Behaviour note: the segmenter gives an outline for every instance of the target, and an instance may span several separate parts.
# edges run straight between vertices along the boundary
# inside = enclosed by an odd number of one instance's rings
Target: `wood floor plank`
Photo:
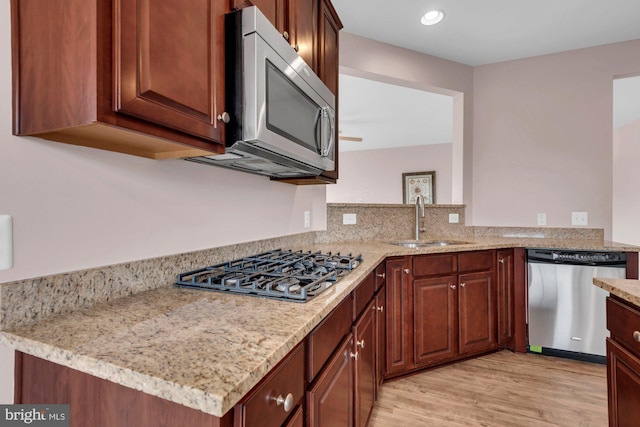
[[[602,427],[607,426],[606,366],[602,365],[532,354],[522,354],[503,351],[436,369],[384,384],[371,417],[370,427],[407,426],[542,426],[595,426]]]

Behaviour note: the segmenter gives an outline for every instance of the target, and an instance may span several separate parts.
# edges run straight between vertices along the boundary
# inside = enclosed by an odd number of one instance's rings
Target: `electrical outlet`
[[[0,215],[0,270],[6,270],[12,268],[13,264],[13,250],[12,221],[12,217],[9,215]]]
[[[311,225],[311,215],[310,211],[304,211],[304,226],[305,228],[309,228]]]
[[[547,224],[546,219],[546,213],[538,213],[537,216],[537,224],[540,226],[544,226]]]
[[[588,225],[588,213],[586,212],[572,212],[572,225],[577,225],[584,226]]]
[[[449,223],[459,223],[459,214],[457,213],[450,213],[449,216]]]
[[[351,213],[347,214],[343,214],[343,224],[346,225],[352,225],[357,223],[357,217],[355,213]]]

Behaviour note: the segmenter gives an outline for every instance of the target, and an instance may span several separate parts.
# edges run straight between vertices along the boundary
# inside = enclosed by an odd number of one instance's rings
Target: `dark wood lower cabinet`
[[[497,345],[496,295],[495,288],[496,250],[464,252],[455,254],[419,255],[400,258],[392,258],[387,261],[386,306],[386,343],[387,356],[385,378],[393,378],[428,367],[496,349]]]
[[[608,338],[607,343],[608,381],[609,405],[609,425],[620,427],[636,427],[640,421],[640,359],[614,341]]]
[[[209,414],[95,377],[91,375],[32,356],[17,352],[16,386],[18,392],[15,397],[16,403],[29,404],[70,404],[70,427],[111,427],[116,426],[159,427],[191,426],[214,427],[230,427],[232,420],[230,416],[219,418]]]
[[[353,338],[350,334],[343,342],[315,381],[314,385],[307,392],[307,406],[309,425],[314,426],[353,426],[353,395],[354,391],[353,382],[353,360],[351,353],[353,346]]]
[[[386,261],[386,302],[385,306],[386,312],[385,318],[386,324],[386,349],[385,376],[391,376],[404,373],[410,368],[411,356],[410,352],[413,344],[413,332],[411,298],[411,282],[409,258],[403,258],[391,258]]]
[[[376,317],[374,299],[370,303],[365,309],[362,315],[353,327],[353,332],[355,343],[355,403],[354,412],[355,420],[354,425],[358,427],[364,427],[367,423],[373,407],[376,395],[376,336],[375,319]]]
[[[440,277],[414,280],[413,286],[414,338],[414,360],[415,366],[427,366],[454,358],[458,350],[456,341],[457,319],[457,295],[454,276]]]
[[[493,272],[487,271],[460,275],[458,279],[458,319],[459,353],[462,355],[490,350],[496,347],[496,317]]]

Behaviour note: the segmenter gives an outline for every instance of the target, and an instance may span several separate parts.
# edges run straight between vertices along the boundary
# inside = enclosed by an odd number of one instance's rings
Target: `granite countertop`
[[[596,286],[601,288],[609,293],[637,306],[640,307],[640,280],[628,279],[595,278],[594,278],[592,283]]]
[[[26,353],[217,416],[223,416],[281,360],[387,256],[450,252],[516,247],[638,251],[638,247],[601,241],[527,238],[495,238],[483,237],[466,244],[441,247],[404,248],[379,241],[316,244],[303,249],[362,254],[363,260],[360,266],[332,287],[310,302],[297,303],[166,286],[53,317],[29,326],[22,326],[0,332],[0,342]]]

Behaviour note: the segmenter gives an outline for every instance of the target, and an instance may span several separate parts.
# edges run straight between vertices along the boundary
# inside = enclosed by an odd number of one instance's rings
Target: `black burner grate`
[[[334,284],[358,266],[362,261],[361,255],[356,256],[317,252],[294,251],[278,249],[257,255],[207,267],[179,275],[175,286],[216,291],[223,291],[300,302],[309,301]]]

